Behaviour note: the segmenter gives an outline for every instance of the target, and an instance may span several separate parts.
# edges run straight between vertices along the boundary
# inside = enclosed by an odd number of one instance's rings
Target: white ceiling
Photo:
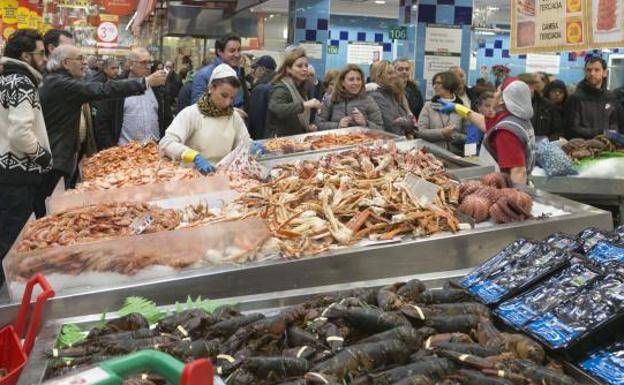
[[[377,4],[372,0],[331,0],[331,13],[337,15],[344,15],[378,17],[396,19],[398,15],[399,0],[387,0],[383,5]],[[502,26],[509,25],[511,8],[510,7],[511,1],[507,0],[474,0],[474,16],[475,24],[484,27],[493,27],[496,25]],[[251,8],[252,12],[272,14],[286,14],[288,11],[288,0],[269,0]]]

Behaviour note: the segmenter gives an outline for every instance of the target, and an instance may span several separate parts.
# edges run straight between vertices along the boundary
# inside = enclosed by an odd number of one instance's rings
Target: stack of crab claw
[[[271,173],[272,179],[242,192],[240,196],[224,208],[221,220],[233,220],[251,217],[260,217],[266,220],[274,236],[278,240],[282,254],[288,257],[298,257],[316,254],[338,247],[351,246],[364,239],[377,240],[389,240],[402,235],[423,236],[445,231],[458,231],[459,225],[454,206],[459,201],[459,184],[449,177],[442,162],[426,151],[414,149],[404,152],[397,150],[393,141],[324,156],[318,160],[301,160],[275,166]],[[412,174],[440,187],[435,199],[428,204],[423,204],[405,181],[407,174]],[[220,218],[209,218],[212,222]]]
[[[541,346],[524,335],[502,333],[492,324],[490,310],[480,303],[470,302],[470,298],[464,291],[451,288],[427,290],[421,281],[413,280],[377,288],[357,289],[345,294],[323,295],[268,315],[261,313],[241,313],[233,307],[225,306],[210,314],[198,309],[181,311],[150,326],[143,317],[135,313],[107,323],[90,331],[86,340],[72,347],[48,351],[50,358],[46,377],[51,378],[114,356],[146,348],[155,348],[187,361],[203,357],[213,360],[216,371],[228,385],[274,384],[291,385],[330,384],[370,385],[383,384],[410,385],[458,384],[475,385],[512,385],[519,384],[576,385],[577,381],[563,373],[560,364],[547,358]]]

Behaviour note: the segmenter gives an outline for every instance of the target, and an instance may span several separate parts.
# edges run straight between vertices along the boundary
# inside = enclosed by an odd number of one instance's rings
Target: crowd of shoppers
[[[33,30],[19,30],[8,39],[0,65],[0,123],[8,129],[0,132],[0,256],[6,253],[30,214],[45,215],[45,200],[62,180],[69,189],[76,183],[79,158],[106,148],[134,141],[159,140],[161,152],[172,159],[194,164],[202,172],[214,171],[217,163],[241,147],[250,145],[252,152],[262,151],[261,146],[252,140],[348,127],[364,127],[427,140],[460,156],[467,154],[467,149],[485,149],[515,183],[525,183],[533,165],[536,138],[591,138],[608,130],[620,130],[624,125],[624,88],[611,92],[606,89],[606,62],[598,57],[590,58],[585,65],[585,76],[570,95],[567,85],[542,73],[528,73],[505,79],[497,89],[485,79],[478,79],[474,87],[469,87],[465,72],[457,66],[435,75],[431,81],[434,96],[426,104],[419,85],[413,78],[414,69],[408,59],[372,63],[368,79],[360,66],[350,64],[341,69],[330,69],[325,73],[316,73],[303,49],[295,47],[287,48],[284,60],[278,64],[272,56],[262,56],[252,61],[241,52],[241,38],[228,34],[215,42],[216,60],[195,69],[189,56],[182,57],[177,69],[175,60],[155,61],[145,48],[133,48],[124,60],[83,56],[69,31],[51,30],[43,36]]]

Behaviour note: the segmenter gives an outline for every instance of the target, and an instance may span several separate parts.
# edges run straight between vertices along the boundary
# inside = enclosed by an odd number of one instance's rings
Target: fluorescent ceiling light
[[[374,3],[377,4],[381,5],[386,4],[386,1],[384,0],[375,0]]]

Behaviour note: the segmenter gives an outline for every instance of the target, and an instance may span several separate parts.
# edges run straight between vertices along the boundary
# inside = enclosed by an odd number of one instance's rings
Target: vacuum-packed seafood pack
[[[568,298],[576,294],[600,275],[582,264],[577,262],[573,264],[559,273],[540,283],[530,290],[526,292],[500,304],[495,311],[498,316],[514,327],[520,328],[530,321],[545,313],[563,299]]]
[[[567,264],[571,255],[567,252],[547,245],[549,244],[519,241],[506,248],[465,278],[461,283],[473,295],[486,304],[494,304],[506,299],[530,286],[536,282]]]
[[[578,343],[584,338],[604,327],[621,317],[624,306],[624,278],[617,275],[611,275],[596,280],[575,295],[569,298],[560,298],[561,302],[555,306],[548,312],[526,325],[526,330],[551,348],[556,349],[566,348]]]
[[[605,347],[599,348],[591,352],[584,358],[577,364],[585,371],[605,382],[610,385],[620,385],[624,384],[624,341],[620,340]]]

